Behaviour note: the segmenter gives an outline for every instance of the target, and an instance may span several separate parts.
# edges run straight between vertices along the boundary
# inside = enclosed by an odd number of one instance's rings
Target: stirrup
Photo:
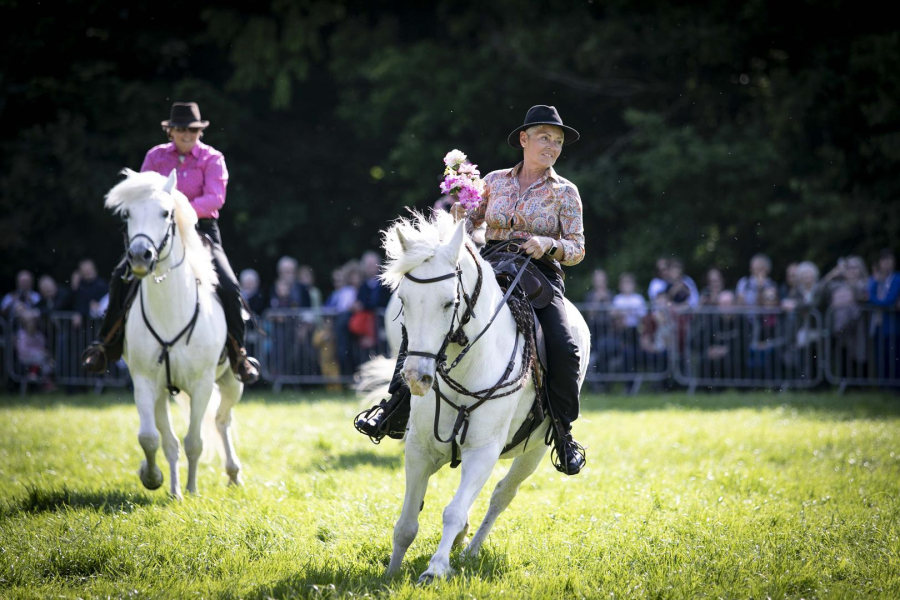
[[[390,428],[392,417],[396,411],[398,403],[390,407],[390,399],[368,409],[362,411],[354,418],[354,426],[358,432],[369,437],[374,444],[380,444],[381,440],[386,436],[394,439],[402,439],[405,434],[405,429],[399,430]],[[394,410],[387,411],[389,407]]]
[[[107,359],[105,346],[98,341],[88,346],[82,353],[81,358],[82,365],[87,372],[97,374],[103,374],[107,369]]]
[[[586,451],[583,446],[571,438],[571,435],[567,435],[562,441],[554,444],[551,453],[551,461],[556,470],[569,476],[578,474],[583,469],[586,464]]]
[[[260,379],[260,364],[257,359],[249,356],[244,356],[239,362],[235,371],[235,373],[239,380],[246,385],[251,385]]]

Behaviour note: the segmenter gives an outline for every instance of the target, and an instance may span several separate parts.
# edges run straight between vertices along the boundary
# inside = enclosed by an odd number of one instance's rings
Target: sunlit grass
[[[451,561],[459,575],[426,589],[414,585],[439,541],[441,511],[455,491],[459,472],[446,469],[433,478],[420,519],[421,529],[399,577],[383,579],[403,492],[402,446],[391,441],[375,447],[349,425],[359,406],[353,399],[290,394],[249,396],[237,409],[239,453],[244,464],[245,488],[229,489],[218,463],[201,466],[201,496],[178,503],[142,488],[135,473],[142,456],[136,437],[138,417],[128,397],[102,396],[0,397],[0,597],[94,596],[337,597],[366,595],[406,598],[721,597],[900,597],[900,397],[895,395],[769,394],[729,393],[705,396],[587,397],[575,433],[589,448],[589,469],[575,478],[560,477],[545,460],[495,527],[479,559],[464,563],[455,551]],[[473,527],[483,515],[489,495],[486,490],[473,509]],[[489,484],[490,488],[509,466],[504,462]]]

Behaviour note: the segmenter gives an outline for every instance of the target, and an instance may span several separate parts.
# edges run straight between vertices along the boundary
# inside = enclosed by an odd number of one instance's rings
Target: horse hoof
[[[429,585],[433,583],[435,578],[433,574],[426,572],[421,575],[418,580],[418,585]]]
[[[176,493],[170,493],[170,496],[172,500],[178,501],[180,502],[184,500],[184,498],[183,494],[179,491]]]
[[[156,466],[155,472],[147,473],[147,465],[146,461],[143,461],[139,470],[139,477],[145,488],[152,491],[161,487],[164,481],[164,477],[161,470]]]

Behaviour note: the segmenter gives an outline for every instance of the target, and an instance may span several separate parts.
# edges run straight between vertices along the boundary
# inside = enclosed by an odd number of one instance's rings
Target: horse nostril
[[[149,261],[152,259],[153,255],[152,251],[149,249],[144,252],[143,256],[144,260]]]
[[[429,375],[425,375],[421,377],[421,382],[424,386],[429,387],[432,385],[433,381],[433,377]]]
[[[133,259],[134,257],[134,252],[129,248],[126,253],[128,259]]]

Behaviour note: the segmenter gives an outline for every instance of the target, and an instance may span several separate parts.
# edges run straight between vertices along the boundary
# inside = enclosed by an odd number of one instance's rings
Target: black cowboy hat
[[[517,149],[521,149],[521,145],[519,141],[519,133],[528,128],[535,125],[552,125],[557,126],[563,129],[565,133],[564,146],[575,142],[580,138],[580,134],[573,128],[564,125],[555,107],[543,105],[537,105],[530,108],[526,114],[524,123],[509,134],[508,139],[509,145]]]
[[[171,108],[170,119],[161,122],[162,128],[170,128],[179,127],[192,128],[194,127],[204,129],[209,126],[209,121],[202,121],[198,104],[193,102],[185,103],[175,102]]]

